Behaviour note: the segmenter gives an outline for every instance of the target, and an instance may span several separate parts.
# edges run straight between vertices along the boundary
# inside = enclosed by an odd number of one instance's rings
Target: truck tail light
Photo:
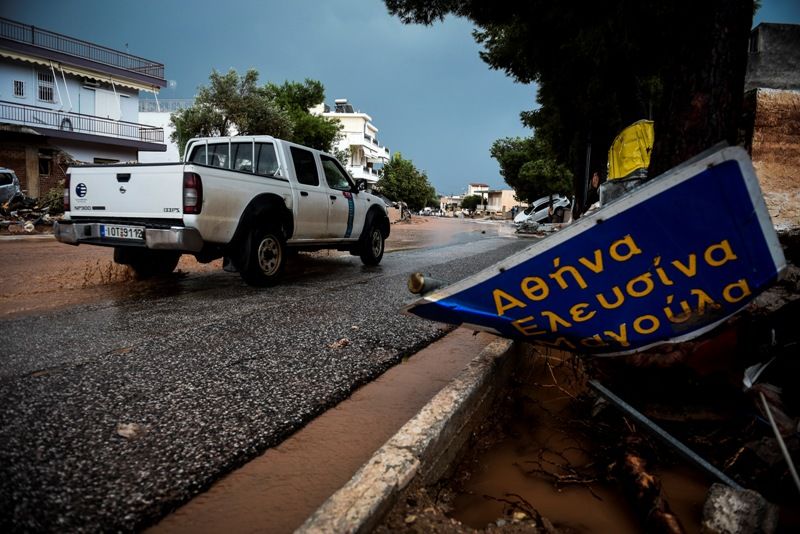
[[[183,210],[184,214],[199,214],[201,211],[203,199],[202,183],[201,178],[198,174],[190,172],[185,172],[183,180]]]
[[[71,178],[70,174],[66,174],[65,182],[64,186],[63,195],[63,199],[64,211],[66,212],[70,211],[70,188]]]

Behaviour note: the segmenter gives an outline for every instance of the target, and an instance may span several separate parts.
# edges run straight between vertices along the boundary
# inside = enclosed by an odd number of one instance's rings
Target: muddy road
[[[109,264],[110,250],[62,245],[47,240],[0,241],[0,262],[5,274],[0,289],[0,323],[4,337],[0,350],[0,520],[3,530],[134,530],[142,528],[210,485],[215,479],[279,442],[317,415],[422,346],[443,335],[443,326],[398,313],[411,298],[406,289],[407,274],[418,269],[442,279],[458,280],[526,246],[529,242],[513,238],[507,226],[452,220],[432,220],[423,224],[395,225],[381,266],[365,268],[356,257],[334,253],[301,254],[289,264],[284,282],[272,289],[255,289],[244,285],[238,275],[190,262],[181,264],[180,272],[159,280],[135,282]]]

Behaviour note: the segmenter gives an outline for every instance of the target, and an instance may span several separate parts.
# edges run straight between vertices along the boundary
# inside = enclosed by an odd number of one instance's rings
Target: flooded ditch
[[[604,384],[682,442],[744,486],[757,491],[781,506],[780,532],[797,531],[800,522],[796,512],[798,499],[780,458],[763,459],[756,450],[758,443],[770,443],[771,433],[747,397],[725,373],[700,378],[695,371],[680,365],[667,368],[636,367],[617,359],[587,360],[556,351],[541,351],[521,359],[487,419],[477,426],[447,478],[427,487],[413,482],[381,525],[379,532],[653,532],[700,532],[705,500],[714,478],[657,439],[588,386],[588,378],[599,378]]]

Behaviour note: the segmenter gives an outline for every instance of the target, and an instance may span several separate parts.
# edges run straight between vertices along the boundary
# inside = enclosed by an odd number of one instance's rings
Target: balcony
[[[380,174],[378,170],[365,166],[360,166],[348,166],[347,169],[348,171],[354,179],[365,178],[368,182],[373,183],[377,182],[380,178]]]
[[[83,140],[135,147],[147,150],[165,150],[163,129],[156,127],[69,112],[56,111],[45,108],[0,101],[0,122],[25,126],[38,130],[47,130],[39,133],[53,137]],[[108,139],[101,139],[86,136],[99,136]]]
[[[388,147],[382,146],[379,142],[377,138],[370,136],[365,134],[364,137],[370,144],[377,148],[379,152],[381,151],[387,153],[385,154],[389,154],[389,150]]]
[[[0,43],[8,48],[23,52],[38,53],[45,49],[51,53],[45,57],[90,68],[92,63],[106,66],[108,71],[123,76],[127,73],[129,78],[150,83],[165,87],[164,65],[153,61],[39,28],[0,17]]]

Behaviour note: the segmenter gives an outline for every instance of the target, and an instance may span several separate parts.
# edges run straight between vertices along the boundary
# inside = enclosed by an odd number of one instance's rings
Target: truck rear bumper
[[[144,241],[139,241],[103,237],[101,231],[102,223],[81,223],[70,221],[61,221],[54,224],[54,236],[60,242],[74,245],[85,244],[91,244],[105,246],[143,246],[150,249],[161,250],[173,250],[191,252],[199,252],[203,247],[203,241],[201,235],[196,229],[183,227],[157,228],[144,228]]]

